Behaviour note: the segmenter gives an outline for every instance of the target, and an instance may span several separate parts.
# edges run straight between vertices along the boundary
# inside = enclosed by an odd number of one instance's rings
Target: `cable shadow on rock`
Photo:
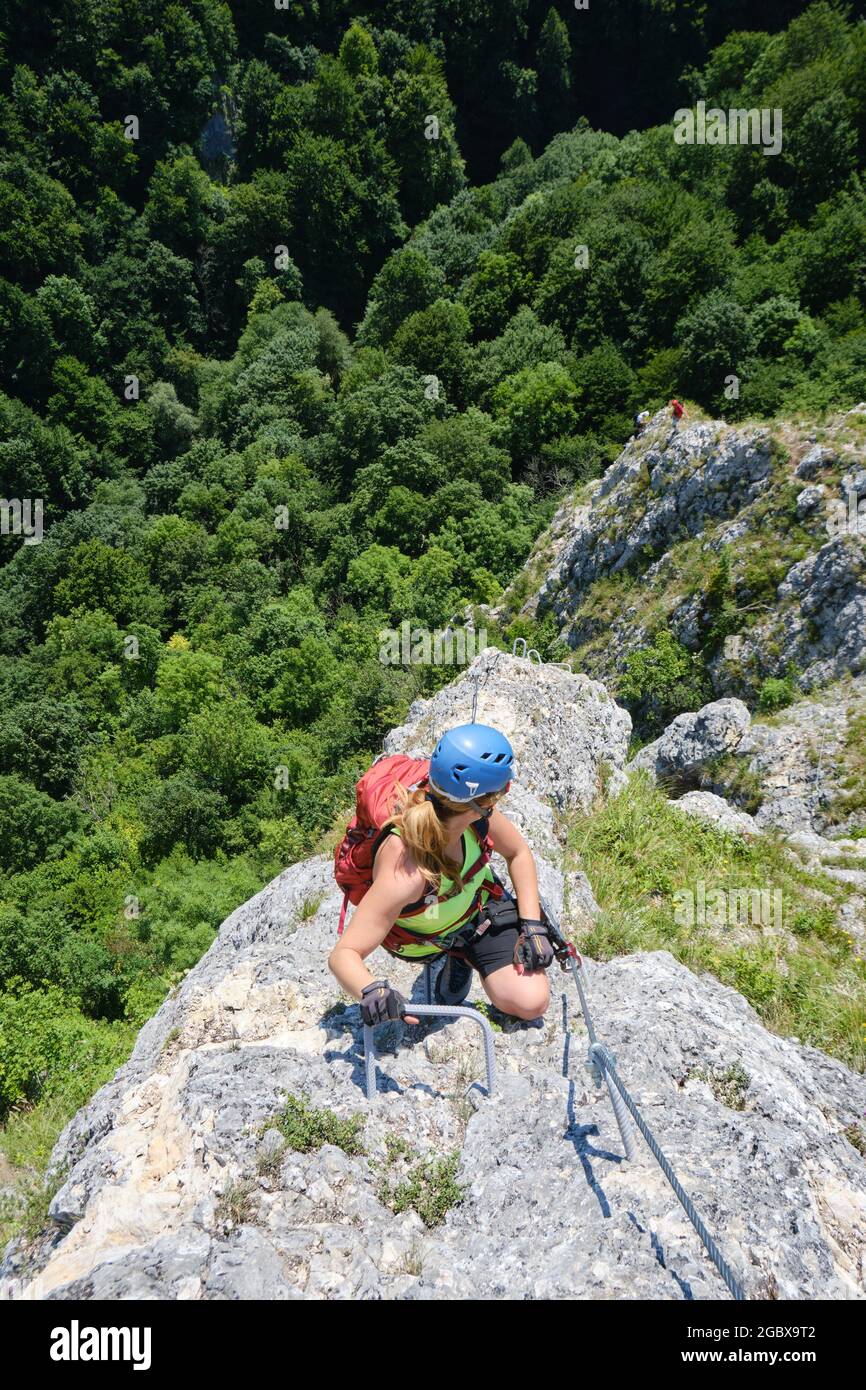
[[[660,1266],[673,1278],[681,1290],[686,1301],[694,1301],[694,1294],[688,1281],[684,1279],[674,1270],[668,1266],[660,1239],[654,1231],[650,1230],[649,1234],[652,1249]],[[647,1228],[643,1226],[633,1212],[629,1211],[627,1214],[628,1218],[642,1234],[647,1234]]]
[[[583,1169],[587,1184],[596,1197],[603,1216],[610,1217],[612,1213],[611,1206],[590,1162],[592,1158],[618,1163],[623,1161],[620,1155],[591,1146],[588,1141],[589,1137],[598,1135],[598,1128],[596,1124],[578,1124],[574,1110],[574,1083],[570,1080],[568,1093],[567,1110],[568,1125],[562,1135],[562,1139],[571,1141]]]
[[[346,1052],[331,1050],[326,1050],[322,1055],[324,1060],[329,1063],[342,1063],[351,1065],[351,1072],[348,1078],[360,1090],[362,1097],[366,1098],[366,1071],[362,1040],[359,1039],[359,1045],[351,1051]],[[410,1084],[401,1084],[377,1065],[375,1069],[377,1095],[388,1091],[400,1095],[413,1090],[421,1090],[433,1098],[450,1099],[447,1095],[423,1081],[414,1081]],[[395,1055],[397,1051],[384,1052],[377,1047],[377,1062],[381,1056]]]

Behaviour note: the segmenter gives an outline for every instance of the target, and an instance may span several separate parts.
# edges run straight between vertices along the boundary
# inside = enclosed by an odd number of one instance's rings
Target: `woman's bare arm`
[[[489,817],[489,828],[494,848],[507,862],[510,876],[517,900],[520,916],[529,919],[540,920],[541,916],[536,865],[531,848],[518,829],[495,807]]]
[[[427,882],[416,868],[410,867],[405,850],[396,836],[384,842],[377,855],[373,883],[355,912],[351,922],[331,952],[328,961],[329,967],[346,992],[360,1000],[363,989],[375,979],[363,962],[384,940],[405,905],[421,897]],[[407,1015],[409,1023],[418,1020]]]

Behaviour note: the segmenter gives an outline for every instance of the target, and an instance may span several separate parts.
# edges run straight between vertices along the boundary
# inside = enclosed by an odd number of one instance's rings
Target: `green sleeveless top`
[[[395,926],[407,929],[415,933],[435,937],[444,944],[471,916],[474,905],[484,903],[490,894],[484,886],[484,870],[466,882],[461,890],[439,902],[431,887],[429,891],[429,905],[423,912],[396,919]],[[391,954],[408,959],[425,959],[439,956],[442,952],[435,946],[414,942],[386,946]],[[464,853],[460,876],[465,876],[482,855],[483,848],[477,836],[470,827],[465,830],[462,837]],[[454,881],[442,876],[438,898],[444,897],[454,890]],[[392,833],[400,835],[399,827],[392,827]]]

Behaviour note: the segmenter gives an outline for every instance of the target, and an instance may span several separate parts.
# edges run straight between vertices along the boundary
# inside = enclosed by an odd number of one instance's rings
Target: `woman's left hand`
[[[514,950],[513,963],[520,974],[540,969],[547,969],[554,961],[554,950],[547,933],[545,924],[541,920],[520,918],[520,933]]]

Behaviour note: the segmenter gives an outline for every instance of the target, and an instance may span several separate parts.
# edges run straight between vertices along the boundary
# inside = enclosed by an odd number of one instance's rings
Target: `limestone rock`
[[[753,816],[730,805],[725,799],[707,791],[692,790],[673,803],[677,808],[710,824],[723,831],[748,838],[759,834],[759,829]]]
[[[803,691],[826,684],[848,672],[860,673],[866,666],[866,535],[844,534],[834,538],[791,568],[778,591],[779,601],[796,599],[796,608],[789,615],[780,658],[800,668],[798,683]]]
[[[621,1162],[620,1142],[606,1093],[593,1088],[580,1062],[587,1040],[569,981],[555,981],[555,1000],[542,1028],[495,1035],[501,1080],[494,1098],[480,1101],[466,1128],[457,1176],[465,1194],[440,1226],[427,1230],[415,1215],[397,1217],[380,1201],[377,1169],[389,1134],[437,1157],[461,1144],[448,1078],[469,1059],[481,1067],[470,1025],[425,1030],[402,1028],[397,1052],[382,1049],[379,1098],[369,1110],[359,1088],[360,1024],[355,1006],[327,1023],[324,991],[314,1003],[322,1042],[313,1054],[294,1045],[292,1027],[240,1047],[207,1044],[154,1057],[143,1049],[85,1109],[93,1137],[73,1159],[73,1179],[87,1195],[74,1228],[45,1245],[41,1269],[19,1264],[13,1248],[4,1265],[6,1296],[59,1299],[646,1298],[724,1298],[725,1290],[656,1164],[641,1145],[633,1163]],[[588,966],[588,991],[596,1027],[615,1049],[618,1071],[751,1298],[866,1298],[860,1255],[866,1235],[866,1169],[844,1133],[866,1107],[866,1081],[819,1052],[769,1034],[740,995],[656,952]],[[315,1104],[364,1115],[365,1155],[351,1156],[330,1145],[310,1154],[290,1153],[274,1177],[259,1174],[257,1132],[270,1121],[285,1089],[308,1094]],[[271,975],[277,958],[293,978],[302,953],[323,961],[330,932],[306,925],[287,938],[275,922],[272,941],[260,932],[245,953]],[[697,1076],[726,1074],[735,1062],[743,1068],[741,1109],[733,1109]],[[212,980],[233,969],[235,952],[222,935],[207,962]],[[223,1211],[230,1190],[246,1192],[233,1223]],[[268,899],[275,910],[291,887],[287,882]]]
[[[719,650],[707,663],[714,694],[755,699],[766,677],[783,678],[794,668],[801,691],[808,692],[842,676],[866,670],[866,531],[845,521],[834,535],[826,499],[866,495],[862,445],[843,414],[828,425],[832,445],[788,433],[777,450],[768,429],[701,421],[672,430],[669,411],[659,411],[639,438],[630,441],[602,478],[583,484],[537,543],[522,576],[532,578],[530,597],[520,599],[518,610],[529,615],[553,613],[563,642],[592,676],[605,681],[619,674],[627,658],[664,624],[692,653],[704,649],[711,622],[702,585],[694,582],[693,559],[686,558],[687,590],[679,589],[675,559],[689,541],[706,536],[702,548],[712,555],[748,553],[749,568],[760,568],[760,537],[767,507],[789,483],[807,482],[797,490],[794,513],[803,533],[812,537],[811,549],[785,547],[790,558],[773,601],[752,605],[744,594],[747,613],[736,659]],[[635,577],[637,600],[611,612],[606,592],[599,607],[595,602],[598,582],[626,574]],[[495,611],[501,615],[515,611],[507,591]],[[734,566],[739,587],[743,588],[742,567]]]
[[[386,736],[385,750],[427,756],[444,729],[472,720],[473,698],[477,684],[476,720],[500,728],[515,747],[516,784],[539,799],[547,799],[556,810],[591,809],[605,776],[612,788],[621,786],[631,727],[630,715],[613,701],[602,684],[547,664],[542,666],[489,647],[475,659],[462,679],[438,692],[432,699],[416,701],[410,709],[406,723]]]
[[[293,865],[227,919],[210,949],[142,1030],[130,1059],[65,1128],[51,1160],[64,1176],[37,1244],[11,1243],[0,1271],[0,1297],[19,1299],[475,1299],[717,1299],[727,1292],[654,1161],[638,1140],[638,1157],[626,1164],[606,1092],[595,1090],[583,1062],[588,1041],[570,979],[554,972],[552,1005],[542,1022],[511,1022],[495,1035],[499,1086],[491,1099],[478,1089],[483,1067],[477,1030],[469,1020],[379,1030],[378,1097],[369,1108],[362,1089],[362,1029],[358,1005],[345,1000],[327,968],[339,903],[328,856]],[[597,1032],[615,1051],[618,1070],[750,1298],[866,1298],[862,1253],[866,1239],[866,1167],[846,1135],[866,1109],[866,1080],[814,1049],[771,1035],[739,994],[655,951],[587,966],[587,987]],[[578,869],[565,872],[557,815],[592,803],[601,780],[621,785],[630,723],[602,688],[589,680],[488,652],[453,687],[417,704],[387,746],[428,750],[438,729],[471,715],[472,686],[479,675],[477,716],[506,727],[518,751],[514,811],[537,850],[544,890],[565,899],[572,921],[597,911],[591,887]],[[420,1160],[458,1151],[462,1198],[429,1230],[415,1212],[394,1215],[381,1182],[391,1140],[404,1139]],[[690,772],[748,728],[735,700],[666,732],[652,763]],[[310,1153],[286,1147],[278,1121],[288,1093],[361,1121],[359,1154],[328,1144]],[[422,972],[377,951],[368,961],[411,999],[422,999]],[[725,822],[737,813],[699,792],[683,798],[683,809]],[[737,1077],[736,1107],[711,1078]],[[469,1001],[484,997],[476,978]]]
[[[737,749],[751,722],[749,711],[741,700],[725,699],[703,706],[697,713],[678,715],[660,737],[640,750],[629,766],[629,770],[646,769],[659,778],[671,779],[684,786],[691,785],[712,760]]]
[[[796,498],[796,517],[801,520],[815,513],[823,504],[825,495],[824,490],[821,486],[810,486],[803,489]]]
[[[797,477],[805,479],[812,479],[816,474],[833,461],[834,455],[832,450],[815,444],[811,449],[807,451],[801,459],[795,471]]]

